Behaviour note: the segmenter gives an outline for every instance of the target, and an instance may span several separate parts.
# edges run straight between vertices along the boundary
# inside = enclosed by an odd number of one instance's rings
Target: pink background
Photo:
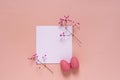
[[[0,0],[0,80],[120,80],[120,0]],[[65,15],[70,15],[72,19],[77,20],[75,21],[80,21],[81,25],[80,32],[76,33],[77,35],[83,43],[81,45],[80,49],[75,41],[73,43],[73,55],[77,55],[81,65],[79,70],[78,73],[73,73],[71,72],[69,76],[66,76],[62,74],[59,64],[54,64],[48,65],[54,72],[54,74],[52,74],[46,69],[42,66],[41,65],[41,69],[36,68],[36,66],[26,59],[30,56],[35,52],[35,26],[38,25],[57,25],[58,18],[62,16]]]

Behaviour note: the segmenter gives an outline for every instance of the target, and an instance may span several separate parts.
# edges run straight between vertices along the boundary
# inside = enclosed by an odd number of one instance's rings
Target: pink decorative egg
[[[79,62],[77,58],[76,57],[72,57],[71,59],[71,63],[70,64],[72,69],[78,69],[79,67]]]
[[[63,60],[62,59],[60,63],[62,71],[65,72],[69,72],[70,70],[70,65],[67,61]]]

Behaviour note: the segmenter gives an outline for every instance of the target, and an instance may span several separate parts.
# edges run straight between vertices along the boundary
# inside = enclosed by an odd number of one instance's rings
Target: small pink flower
[[[60,37],[62,37],[62,34],[60,34]]]
[[[79,21],[77,24],[80,25]]]

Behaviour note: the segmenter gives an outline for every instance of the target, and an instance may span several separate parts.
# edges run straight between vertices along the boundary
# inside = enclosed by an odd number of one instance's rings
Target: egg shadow
[[[66,77],[70,76],[71,72],[72,71],[66,72],[61,71],[62,75],[65,77]]]
[[[79,68],[77,69],[71,69],[71,73],[75,75],[77,75],[79,72]]]

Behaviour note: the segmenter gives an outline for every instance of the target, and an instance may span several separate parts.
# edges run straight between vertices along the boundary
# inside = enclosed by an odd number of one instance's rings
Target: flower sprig
[[[75,32],[74,34],[75,29],[81,29],[79,28],[80,24],[79,22],[76,22],[70,19],[69,16],[65,16],[62,18],[60,18],[58,24],[61,26],[59,27],[64,27],[66,30],[67,31],[71,34],[72,34],[73,38],[74,36],[75,38],[79,43],[80,45],[82,43],[75,34]],[[72,26],[73,28],[73,33],[68,30],[67,27],[68,26]],[[60,33],[60,38],[62,35],[65,36],[64,31],[61,35]]]
[[[37,54],[36,53],[34,54],[30,57],[27,59],[33,61],[37,64],[35,65],[39,65],[39,62],[41,64],[52,73],[54,72],[45,64],[41,62],[38,58]],[[39,66],[39,68],[40,68],[40,67]]]

